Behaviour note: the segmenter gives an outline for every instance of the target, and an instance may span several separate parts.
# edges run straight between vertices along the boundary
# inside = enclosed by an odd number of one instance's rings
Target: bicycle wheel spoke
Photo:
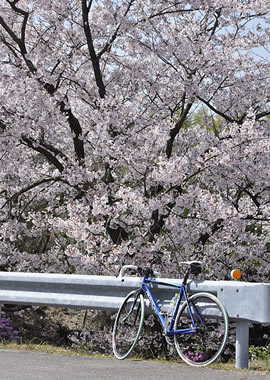
[[[186,302],[179,310],[175,323],[175,329],[195,329],[197,332],[174,335],[175,345],[179,355],[185,362],[191,365],[206,365],[211,363],[219,357],[225,346],[228,334],[228,321],[226,311],[220,302],[213,296],[202,293],[192,296],[190,299],[190,308],[193,318],[193,322]]]
[[[131,353],[134,348],[136,343],[139,338],[141,331],[143,323],[144,315],[144,302],[143,297],[140,293],[139,295],[134,291],[129,294],[124,301],[117,314],[114,326],[113,335],[113,347],[114,353],[117,358],[122,359],[126,358]]]

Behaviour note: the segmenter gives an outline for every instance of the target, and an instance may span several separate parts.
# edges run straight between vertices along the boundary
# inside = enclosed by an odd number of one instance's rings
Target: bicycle
[[[194,366],[205,366],[215,361],[222,353],[227,342],[229,326],[227,313],[224,307],[218,298],[212,294],[205,292],[197,293],[193,295],[189,295],[187,289],[187,282],[190,274],[199,274],[201,271],[201,263],[196,261],[179,263],[187,266],[187,268],[182,283],[173,283],[156,279],[160,274],[154,271],[150,268],[143,268],[132,265],[125,265],[121,268],[119,277],[123,282],[123,275],[126,270],[134,270],[142,279],[142,283],[139,289],[131,291],[126,297],[119,309],[114,323],[112,344],[114,355],[119,359],[125,359],[131,354],[140,337],[142,330],[144,321],[145,307],[144,297],[147,296],[151,308],[161,324],[163,334],[169,344],[174,344],[178,354],[183,361],[188,364]],[[155,285],[161,285],[173,287],[178,289],[178,294],[175,295],[176,301],[172,314],[161,312],[160,308],[150,289]]]

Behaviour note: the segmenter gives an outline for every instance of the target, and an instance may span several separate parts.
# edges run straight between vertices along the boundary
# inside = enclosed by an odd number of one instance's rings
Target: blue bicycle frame
[[[197,327],[194,320],[190,306],[185,286],[182,282],[182,284],[170,283],[156,280],[148,277],[144,277],[140,290],[140,291],[147,295],[151,306],[153,310],[158,317],[161,324],[164,329],[166,335],[183,334],[195,333],[197,331]],[[179,289],[179,294],[172,315],[169,325],[168,326],[167,318],[161,311],[159,306],[156,301],[150,289],[149,284],[162,285],[173,287]],[[187,304],[188,310],[191,318],[192,324],[192,328],[175,330],[174,331],[173,327],[177,313],[179,309],[183,297]],[[203,319],[200,315],[197,309],[195,308],[196,313],[203,324]]]

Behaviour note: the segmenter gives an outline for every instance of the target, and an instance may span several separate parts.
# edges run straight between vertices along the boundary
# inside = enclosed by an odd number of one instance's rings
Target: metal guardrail
[[[0,272],[0,304],[19,304],[70,307],[97,310],[104,310],[117,311],[124,298],[131,290],[139,287],[142,279],[135,277],[125,277],[121,282],[117,277],[107,276],[98,276],[34,273],[12,272]],[[215,294],[222,302],[227,310],[230,321],[236,321],[236,368],[248,368],[249,328],[250,323],[270,324],[270,283],[252,283],[233,281],[206,281],[190,280],[188,286],[190,293],[205,291]],[[161,310],[166,311],[175,290],[166,286],[154,285],[153,292],[162,305]],[[178,283],[182,280],[172,279],[158,279]]]

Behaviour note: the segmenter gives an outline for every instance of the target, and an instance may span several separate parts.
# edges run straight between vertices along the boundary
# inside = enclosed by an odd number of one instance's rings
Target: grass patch
[[[236,369],[235,366],[235,361],[230,361],[226,363],[214,363],[208,366],[209,368],[226,370],[230,370],[246,372],[253,372],[257,373],[270,375],[270,361],[268,360],[249,360],[248,366],[249,365],[248,369]]]
[[[47,353],[62,354],[74,356],[105,357],[110,357],[112,356],[101,354],[93,354],[90,352],[88,353],[82,350],[78,349],[66,348],[58,346],[51,345],[46,343],[42,344],[37,344],[33,342],[25,343],[13,342],[1,343],[0,341],[0,350],[12,350],[25,351],[38,352]]]

